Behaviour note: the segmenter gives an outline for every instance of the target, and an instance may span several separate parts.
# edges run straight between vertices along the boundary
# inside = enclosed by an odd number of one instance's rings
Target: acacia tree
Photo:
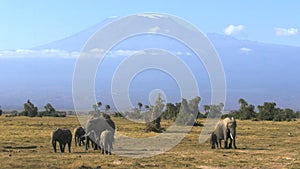
[[[166,105],[166,109],[163,113],[162,115],[163,119],[170,120],[168,119],[173,119],[173,120],[177,117],[177,113],[178,115],[179,111],[177,111],[177,109],[175,105],[171,103],[167,103]]]
[[[26,103],[25,102],[24,107],[25,115],[27,115],[31,117],[33,117],[37,116],[38,112],[38,108],[34,106],[35,105],[31,103],[29,99],[28,99]]]
[[[235,117],[236,118],[243,120],[246,120],[251,119],[256,117],[255,106],[251,104],[249,105],[244,99],[240,98],[238,102],[240,105],[240,107],[238,111],[236,112]]]
[[[0,116],[1,116],[3,112],[1,108],[1,105],[0,107]]]
[[[241,97],[238,101],[239,103],[241,108],[246,108],[244,107],[248,106],[248,103],[242,98]]]
[[[221,116],[223,108],[224,108],[224,104],[222,103],[221,103],[217,105],[209,105],[209,114],[205,114],[208,116],[206,117],[213,118],[219,118]]]
[[[55,113],[56,111],[50,103],[47,103],[44,107],[46,111],[47,114],[50,115],[55,115]]]
[[[199,110],[198,106],[201,99],[198,95],[197,97],[196,97],[188,102],[187,100],[183,98],[181,104],[180,111],[176,120],[176,124],[181,125],[194,125],[196,118],[198,114]]]
[[[257,106],[258,110],[259,110],[258,114],[258,118],[261,120],[273,120],[274,116],[279,110],[274,107],[276,107],[276,103],[274,102],[263,102],[265,103],[261,106],[262,105]]]

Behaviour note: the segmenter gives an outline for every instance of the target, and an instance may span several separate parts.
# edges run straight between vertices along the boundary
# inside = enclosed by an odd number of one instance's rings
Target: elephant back
[[[81,126],[74,129],[74,135],[76,136],[80,136],[85,135],[85,131]]]
[[[52,133],[52,141],[59,141],[61,143],[66,144],[64,143],[69,143],[72,139],[72,134],[70,130],[68,129],[64,129],[59,128],[55,129]]]
[[[96,133],[100,133],[105,130],[108,129],[106,130],[114,131],[115,129],[115,123],[110,119],[105,118],[101,117],[97,118],[91,119],[87,122],[86,129],[86,133],[88,133],[92,131],[95,131]]]

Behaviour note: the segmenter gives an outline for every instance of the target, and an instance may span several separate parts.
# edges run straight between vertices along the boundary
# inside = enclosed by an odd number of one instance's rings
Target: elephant
[[[91,140],[92,147],[95,151],[96,150],[100,149],[99,138],[94,130],[92,130],[92,131],[86,134],[85,136],[87,137],[87,141],[88,147],[90,146],[89,143]]]
[[[218,148],[219,148],[218,145],[218,141],[217,136],[213,131],[211,134],[210,143],[211,149],[215,149],[217,147]],[[216,144],[216,147],[215,146]]]
[[[89,143],[90,137],[89,139],[88,134],[89,136],[91,131],[94,131],[96,135],[95,138],[100,138],[100,134],[105,130],[109,130],[114,133],[115,131],[115,123],[109,118],[99,117],[97,118],[89,119],[86,125],[86,144],[85,149],[87,152]],[[93,140],[94,142],[97,140]]]
[[[111,152],[113,148],[112,143],[113,145],[114,138],[114,134],[113,132],[109,130],[106,130],[102,132],[100,138],[100,146],[102,150],[102,154],[104,154],[104,152],[107,154],[111,155]]]
[[[84,138],[85,133],[86,133],[84,129],[80,126],[80,127],[75,128],[74,131],[74,135],[75,145],[76,147],[78,143],[78,146],[81,146],[81,142],[84,146],[85,142],[84,144],[85,136]]]
[[[218,122],[214,131],[215,135],[216,133],[217,138],[220,148],[222,148],[221,144],[221,140],[223,140],[224,138],[225,144],[224,148],[232,148],[232,143],[235,150],[236,148],[236,140],[235,142],[236,134],[236,126],[237,128],[236,120],[233,118],[229,119],[228,117]],[[228,139],[230,139],[229,147],[228,145]]]
[[[65,147],[67,143],[68,145],[69,154],[71,152],[71,148],[72,134],[70,130],[68,129],[62,129],[58,128],[54,130],[53,131],[51,134],[51,140],[54,151],[54,152],[58,152],[56,150],[56,143],[58,140],[60,147],[61,153],[64,153]]]

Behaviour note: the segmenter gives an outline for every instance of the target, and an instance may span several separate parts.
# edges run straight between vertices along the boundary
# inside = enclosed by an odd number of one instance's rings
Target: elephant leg
[[[74,140],[75,142],[75,146],[77,146],[77,140],[78,142],[77,137],[76,135]],[[80,146],[80,143],[79,144]]]
[[[109,152],[108,146],[109,148],[108,144],[106,144],[105,149],[105,153],[108,154]]]
[[[224,144],[224,148],[227,149],[228,149],[228,140],[226,138],[224,141],[225,146]]]
[[[89,138],[90,137],[86,136],[86,142],[85,149],[87,152],[89,145]]]
[[[110,143],[108,150],[109,155],[111,155],[112,147],[112,145]]]
[[[71,153],[71,141],[70,143],[69,141],[68,146],[69,153]]]
[[[84,139],[81,139],[83,145],[85,145]]]
[[[211,149],[214,149],[214,143],[212,137],[210,140],[210,145]]]
[[[220,148],[222,148],[221,143],[221,139],[218,139],[219,144]]]
[[[64,152],[62,143],[59,142],[60,150],[62,154]]]
[[[93,150],[97,150],[97,145],[93,140],[92,143]]]
[[[79,146],[84,145],[85,145],[83,138],[80,138],[79,136]]]
[[[62,152],[64,153],[65,152],[65,148],[66,144],[62,144]]]
[[[52,145],[55,153],[57,152],[56,147],[56,141],[52,141]]]
[[[234,149],[237,149],[235,139],[234,137],[233,142]]]
[[[227,148],[232,149],[232,139],[230,137],[229,147]]]

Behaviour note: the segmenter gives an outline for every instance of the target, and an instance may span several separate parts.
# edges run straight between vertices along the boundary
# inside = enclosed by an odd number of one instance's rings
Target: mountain
[[[300,60],[300,47],[271,44],[236,39],[232,37],[213,33],[207,35],[218,53],[223,65],[226,77],[227,89],[226,111],[238,108],[238,98],[245,98],[249,103],[257,105],[261,104],[265,101],[275,101],[280,107],[289,107],[300,110],[300,89],[298,86],[300,79],[298,75],[300,68],[298,64]],[[40,108],[50,101],[56,109],[73,109],[72,96],[72,80],[76,62],[76,57],[64,57],[48,56],[46,57],[22,57],[0,58],[0,104],[3,109],[22,109],[22,106],[28,98]],[[115,71],[125,58],[133,52],[147,48],[157,48],[167,50],[181,58],[188,66],[194,74],[198,82],[201,98],[201,106],[210,103],[210,84],[208,75],[205,68],[199,59],[194,55],[193,51],[178,41],[161,36],[153,35],[135,36],[119,43],[112,50],[111,56],[106,57],[99,67],[95,83],[96,85],[95,91],[98,99],[105,104],[113,105],[111,94],[111,80]],[[130,91],[130,98],[134,106],[139,100],[145,104],[149,104],[149,94],[156,89],[162,89],[168,97],[167,101],[173,102],[180,101],[180,93],[176,80],[165,72],[154,70],[147,70],[136,75],[129,87]],[[85,30],[63,39],[30,49],[30,51],[55,51],[68,53],[75,52],[79,53],[87,41],[94,33],[105,25],[111,22],[118,18],[110,18]]]

